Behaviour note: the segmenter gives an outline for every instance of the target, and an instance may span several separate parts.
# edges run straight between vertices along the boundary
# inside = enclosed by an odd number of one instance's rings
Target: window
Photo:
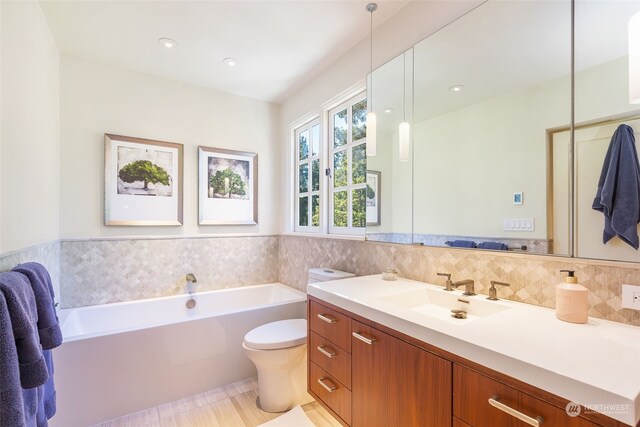
[[[329,231],[333,233],[346,234],[364,234],[366,223],[366,126],[367,101],[363,93],[329,111],[329,129],[330,143],[329,156],[331,168],[330,193],[329,197],[330,215]]]
[[[294,230],[304,232],[364,235],[366,224],[366,125],[367,102],[366,94],[363,92],[328,111],[321,117],[310,121],[295,129],[293,133],[294,143],[294,203]]]
[[[321,178],[320,169],[321,144],[320,139],[320,124],[318,118],[296,129],[295,133],[296,185],[295,195],[296,193],[295,231],[318,231],[320,224],[320,182]]]

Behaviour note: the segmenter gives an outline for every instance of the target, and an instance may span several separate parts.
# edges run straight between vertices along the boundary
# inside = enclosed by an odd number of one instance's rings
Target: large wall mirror
[[[370,107],[377,115],[377,132],[376,155],[367,157],[367,240],[401,243],[412,243],[412,228],[413,176],[410,138],[401,140],[400,135],[400,124],[412,124],[413,86],[413,49],[410,49],[377,69],[370,76],[368,84],[368,93],[373,95]]]
[[[368,239],[445,246],[477,247],[533,253],[631,261],[640,261],[638,251],[616,238],[602,243],[603,214],[591,209],[611,135],[621,123],[640,131],[640,105],[629,104],[628,22],[640,9],[640,0],[620,1],[575,1],[575,140],[573,154],[571,147],[571,30],[571,0],[552,1],[488,1],[373,72],[373,105],[379,121],[378,156],[368,158],[368,169],[381,171],[381,223],[367,226]],[[410,162],[400,162],[397,105],[404,105],[403,116],[411,115]],[[413,65],[412,73],[406,70],[409,63]]]

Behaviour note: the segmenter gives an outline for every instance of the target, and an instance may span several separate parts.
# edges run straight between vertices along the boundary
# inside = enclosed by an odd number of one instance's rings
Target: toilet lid
[[[306,319],[289,319],[287,320],[277,321],[260,326],[247,333],[244,338],[245,347],[261,350],[280,349],[292,347],[306,343],[307,333],[307,323]]]

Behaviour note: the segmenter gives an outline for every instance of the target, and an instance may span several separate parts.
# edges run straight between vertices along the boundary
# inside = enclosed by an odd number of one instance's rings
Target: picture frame
[[[366,181],[366,210],[367,226],[372,226],[381,225],[381,172],[372,170],[367,170]]]
[[[258,157],[257,153],[215,148],[203,146],[198,147],[198,206],[199,225],[254,225],[258,223]]]
[[[109,226],[181,226],[183,222],[183,144],[111,134],[104,135],[105,154],[104,211],[104,225]]]

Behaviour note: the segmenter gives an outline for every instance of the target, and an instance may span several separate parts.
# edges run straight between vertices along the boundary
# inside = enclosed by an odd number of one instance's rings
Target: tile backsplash
[[[280,240],[280,281],[285,284],[303,290],[306,284],[308,268],[321,266],[333,268],[361,275],[375,274],[390,266],[399,269],[401,277],[437,284],[444,284],[442,277],[437,276],[437,272],[451,273],[453,280],[475,279],[477,293],[488,294],[490,281],[494,280],[511,283],[511,287],[498,289],[500,298],[523,302],[551,308],[555,308],[555,286],[563,280],[560,269],[574,269],[581,284],[590,289],[590,316],[640,326],[640,311],[621,308],[621,283],[640,284],[640,266],[634,267],[624,263],[620,266],[589,260],[507,253],[503,254],[495,251],[467,250],[308,237],[282,236]]]
[[[61,246],[61,288],[63,308],[92,305],[179,294],[185,292],[187,272],[196,275],[195,291],[204,291],[257,284],[277,282],[279,275],[278,256],[279,238],[274,236],[254,237],[192,238],[168,239],[137,239],[62,241]]]
[[[590,316],[640,326],[640,311],[621,308],[621,283],[640,284],[640,265],[513,253],[443,248],[301,236],[277,236],[216,237],[151,239],[115,239],[50,242],[0,256],[0,271],[7,270],[21,262],[39,261],[49,269],[62,307],[66,308],[172,295],[185,292],[185,275],[190,272],[197,276],[196,292],[265,283],[280,282],[304,291],[306,287],[308,268],[329,267],[361,275],[376,274],[388,267],[398,268],[402,277],[443,285],[443,278],[436,275],[437,271],[451,273],[454,280],[475,279],[477,293],[487,294],[490,280],[509,282],[511,287],[498,289],[499,297],[551,308],[555,307],[555,285],[563,280],[559,269],[574,269],[580,282],[590,290]]]

